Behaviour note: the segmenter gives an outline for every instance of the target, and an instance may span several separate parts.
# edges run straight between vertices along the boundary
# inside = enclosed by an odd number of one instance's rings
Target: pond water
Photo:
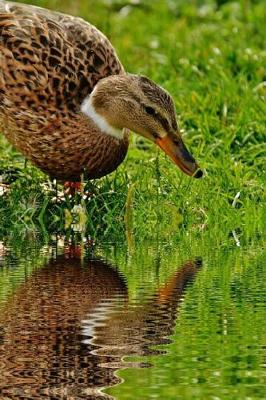
[[[55,237],[45,242],[32,235],[21,240],[4,238],[0,245],[0,399],[205,399],[265,399],[266,357],[266,334],[265,323],[266,283],[265,252],[260,244],[243,246],[234,233],[222,243],[211,233],[207,241],[187,235],[175,242],[131,243],[127,245],[75,242]]]

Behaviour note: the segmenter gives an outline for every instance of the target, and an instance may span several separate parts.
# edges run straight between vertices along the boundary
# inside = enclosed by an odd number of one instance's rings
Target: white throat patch
[[[117,129],[113,127],[108,123],[104,117],[97,113],[92,103],[92,92],[90,95],[85,98],[81,105],[81,111],[92,120],[101,131],[102,133],[107,134],[116,138],[120,140],[124,138],[124,134],[123,130]]]

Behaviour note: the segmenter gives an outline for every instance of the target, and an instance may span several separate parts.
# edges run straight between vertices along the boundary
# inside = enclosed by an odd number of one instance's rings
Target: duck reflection
[[[157,350],[150,346],[169,342],[168,336],[172,333],[179,305],[187,285],[194,277],[201,264],[200,260],[189,261],[179,268],[169,281],[144,303],[129,302],[126,281],[116,268],[109,265],[104,261],[95,259],[82,261],[76,251],[58,256],[32,275],[19,288],[0,312],[0,390],[1,398],[24,399],[82,399],[111,398],[100,392],[102,388],[118,384],[120,381],[115,372],[119,369],[134,365],[122,362],[122,356],[133,354],[138,355],[156,354]]]

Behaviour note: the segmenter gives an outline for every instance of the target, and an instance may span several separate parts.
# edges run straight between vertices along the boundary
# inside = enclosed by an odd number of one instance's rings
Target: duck
[[[91,24],[80,18],[26,4],[0,1],[0,129],[10,143],[29,160],[51,178],[64,182],[80,182],[83,173],[88,180],[100,178],[116,170],[125,158],[128,150],[130,131],[140,135],[160,147],[185,174],[199,179],[204,174],[194,158],[184,144],[177,121],[174,101],[167,91],[147,77],[126,72],[113,47],[104,34]]]

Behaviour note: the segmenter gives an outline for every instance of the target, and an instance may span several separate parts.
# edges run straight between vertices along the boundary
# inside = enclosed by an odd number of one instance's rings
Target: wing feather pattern
[[[5,113],[10,107],[21,114],[28,112],[37,115],[47,117],[47,113],[68,113],[77,112],[83,99],[89,94],[100,79],[109,75],[123,73],[123,68],[112,46],[106,37],[92,25],[79,18],[58,13],[32,6],[9,2],[0,2],[0,112]]]

